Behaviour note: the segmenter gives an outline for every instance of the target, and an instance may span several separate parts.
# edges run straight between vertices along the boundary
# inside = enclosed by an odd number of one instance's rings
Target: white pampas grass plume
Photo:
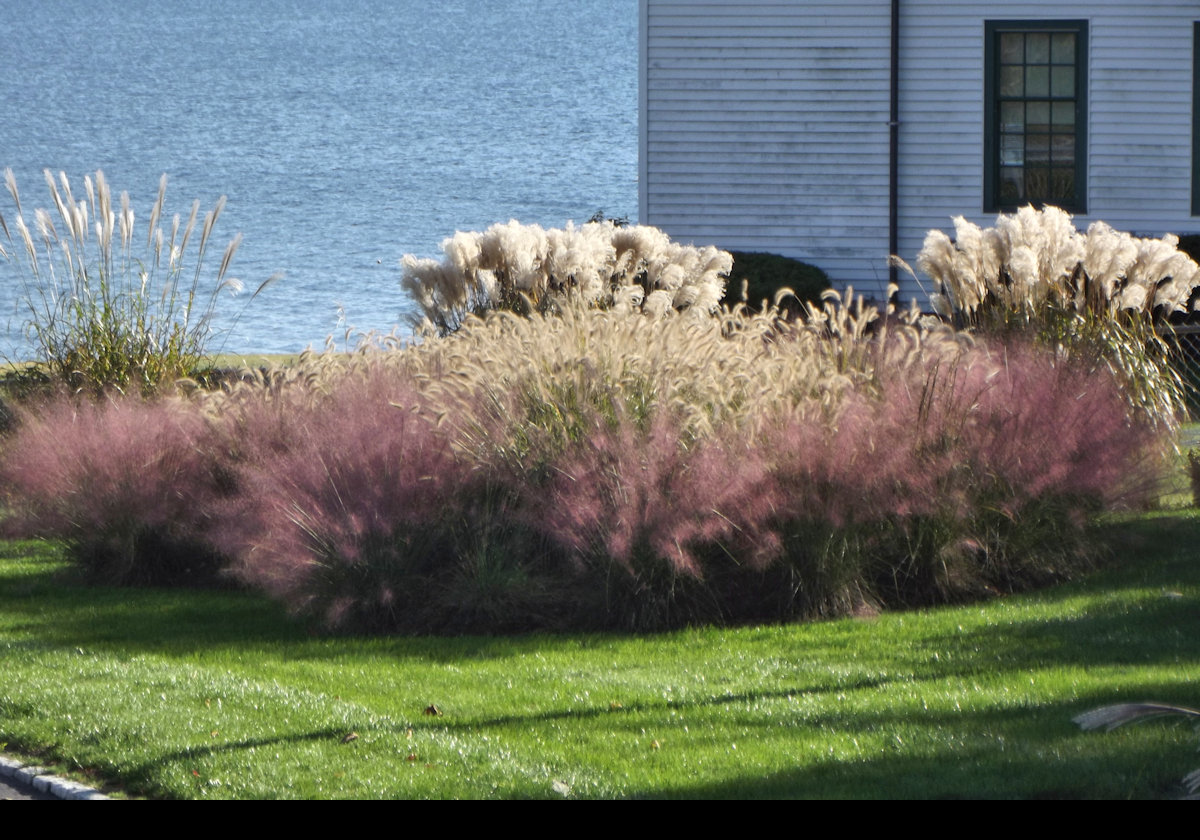
[[[598,222],[552,230],[511,221],[491,226],[484,232],[458,232],[442,242],[443,259],[439,261],[403,256],[401,286],[413,299],[420,310],[414,321],[431,323],[440,333],[456,331],[468,317],[499,309],[544,313],[560,312],[571,302],[624,313],[642,310],[659,318],[675,311],[715,312],[724,293],[725,279],[732,267],[732,256],[711,246],[701,248],[672,243],[662,231],[644,226],[620,227],[610,222]]]

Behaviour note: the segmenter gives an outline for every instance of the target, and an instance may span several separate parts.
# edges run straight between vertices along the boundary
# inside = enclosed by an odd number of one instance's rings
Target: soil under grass
[[[497,638],[315,638],[264,599],[247,593],[89,588],[73,582],[54,544],[9,542],[0,548],[0,745],[125,785],[133,793],[168,798],[731,797],[1171,797],[1181,794],[1180,778],[1198,764],[1191,730],[1165,721],[1104,733],[1083,733],[1070,718],[1100,704],[1151,699],[1195,705],[1200,697],[1200,557],[1200,515],[1177,511],[1126,519],[1106,526],[1116,562],[1083,582],[964,607],[804,625],[690,630],[659,635],[539,635]]]

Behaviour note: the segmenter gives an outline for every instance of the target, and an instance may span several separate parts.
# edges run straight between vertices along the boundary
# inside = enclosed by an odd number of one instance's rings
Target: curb
[[[14,759],[0,756],[0,777],[8,777],[32,786],[37,790],[45,792],[63,800],[109,800],[110,798],[96,790],[83,784],[52,775],[44,768]]]

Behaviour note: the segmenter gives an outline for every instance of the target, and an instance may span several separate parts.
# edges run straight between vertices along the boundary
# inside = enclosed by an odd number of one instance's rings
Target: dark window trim
[[[1076,199],[1072,206],[1062,208],[1073,213],[1087,213],[1087,122],[1088,20],[994,20],[985,22],[984,187],[983,208],[985,212],[1011,211],[1018,208],[999,204],[998,197],[999,162],[998,133],[998,68],[997,53],[1000,32],[1074,31],[1077,35],[1075,117],[1076,132],[1075,169]]]

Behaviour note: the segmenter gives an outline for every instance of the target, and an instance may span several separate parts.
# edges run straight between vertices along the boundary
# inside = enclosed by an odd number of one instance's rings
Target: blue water
[[[246,308],[234,299],[223,301],[222,313],[243,312],[225,341],[226,350],[291,353],[340,333],[339,305],[353,328],[388,331],[412,311],[399,288],[399,258],[406,252],[435,258],[446,235],[513,219],[550,226],[584,220],[599,209],[612,216],[636,216],[637,0],[339,0],[206,0],[202,3],[5,0],[4,48],[0,52],[0,166],[14,169],[26,211],[47,204],[42,169],[63,170],[80,185],[84,174],[102,169],[115,190],[129,192],[143,232],[161,173],[168,173],[167,211],[186,214],[194,198],[208,208],[222,194],[229,200],[214,237],[220,247],[239,230],[245,235],[231,272],[251,288],[279,270],[285,277]],[[11,272],[0,266],[0,332],[20,355],[20,320]]]

